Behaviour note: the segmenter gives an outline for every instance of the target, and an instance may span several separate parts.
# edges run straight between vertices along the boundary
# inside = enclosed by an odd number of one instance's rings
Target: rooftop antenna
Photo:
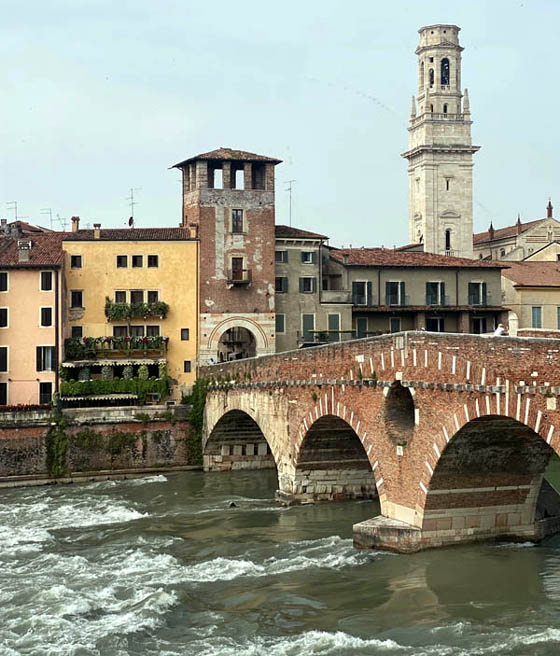
[[[285,182],[288,186],[286,190],[288,191],[289,195],[289,225],[291,228],[292,224],[292,193],[293,185],[296,181],[294,178],[293,180],[289,180]]]
[[[15,221],[19,220],[18,219],[18,216],[17,201],[11,201],[6,203],[8,210],[12,210],[14,211]]]
[[[57,212],[56,219],[64,232],[66,232],[67,219],[64,217],[60,217],[60,216]]]
[[[125,199],[129,202],[130,208],[130,213],[129,226],[133,227],[134,221],[134,209],[138,202],[134,198],[134,192],[139,190],[142,188],[130,188],[130,195]]]
[[[51,231],[53,228],[53,220],[52,209],[50,208],[44,208],[40,210],[40,214],[47,215],[49,216],[49,221]]]

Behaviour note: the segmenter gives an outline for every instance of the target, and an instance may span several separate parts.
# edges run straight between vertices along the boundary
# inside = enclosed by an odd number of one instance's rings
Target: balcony
[[[110,321],[127,321],[131,319],[139,319],[156,318],[163,319],[167,316],[169,309],[169,305],[163,301],[159,301],[152,303],[118,303],[114,302],[108,297],[105,298],[105,316]]]
[[[65,361],[84,360],[95,360],[129,358],[165,358],[168,341],[169,337],[97,337],[71,338],[65,340]]]
[[[492,306],[491,295],[489,294],[470,294],[468,298],[468,305],[473,306]]]
[[[352,298],[350,290],[321,290],[321,302],[326,303],[352,303]]]
[[[445,256],[449,256],[453,257],[458,256],[458,251],[457,251],[453,249],[446,249],[444,253]]]
[[[386,305],[391,306],[406,306],[410,305],[409,298],[408,296],[404,296],[396,294],[391,294],[386,296]]]
[[[352,298],[353,305],[360,306],[365,306],[369,307],[377,305],[377,297],[373,295],[357,294],[355,293]]]
[[[450,300],[449,296],[442,296],[438,294],[431,294],[433,295],[428,294],[426,297],[426,306],[436,306],[441,307],[450,305]]]
[[[227,284],[236,286],[241,285],[249,285],[252,280],[252,269],[229,269],[227,273]]]

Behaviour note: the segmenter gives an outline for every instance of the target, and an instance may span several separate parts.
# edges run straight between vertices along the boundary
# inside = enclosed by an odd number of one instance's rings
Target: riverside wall
[[[27,481],[43,480],[47,482],[61,478],[82,477],[85,473],[94,475],[101,472],[109,476],[111,472],[130,473],[169,469],[197,465],[199,456],[188,417],[188,409],[183,406],[168,408],[164,406],[141,407],[65,409],[58,414],[46,411],[0,413],[0,485],[23,484]]]

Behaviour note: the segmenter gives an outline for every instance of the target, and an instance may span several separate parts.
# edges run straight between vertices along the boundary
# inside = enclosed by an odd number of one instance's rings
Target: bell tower
[[[473,258],[472,170],[473,166],[472,156],[480,147],[472,145],[470,108],[467,88],[461,94],[461,54],[463,49],[459,44],[459,26],[439,24],[420,28],[420,44],[415,51],[418,58],[418,93],[412,100],[409,127],[409,150],[402,155],[409,161],[409,238],[411,243],[422,243],[426,252]]]

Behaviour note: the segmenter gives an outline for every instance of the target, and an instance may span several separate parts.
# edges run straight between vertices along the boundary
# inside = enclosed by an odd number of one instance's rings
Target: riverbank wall
[[[115,407],[111,408],[94,408],[5,412],[0,414],[0,487],[7,486],[71,481],[101,477],[126,477],[141,473],[196,467],[201,464],[200,443],[189,420],[190,408],[183,406]]]

